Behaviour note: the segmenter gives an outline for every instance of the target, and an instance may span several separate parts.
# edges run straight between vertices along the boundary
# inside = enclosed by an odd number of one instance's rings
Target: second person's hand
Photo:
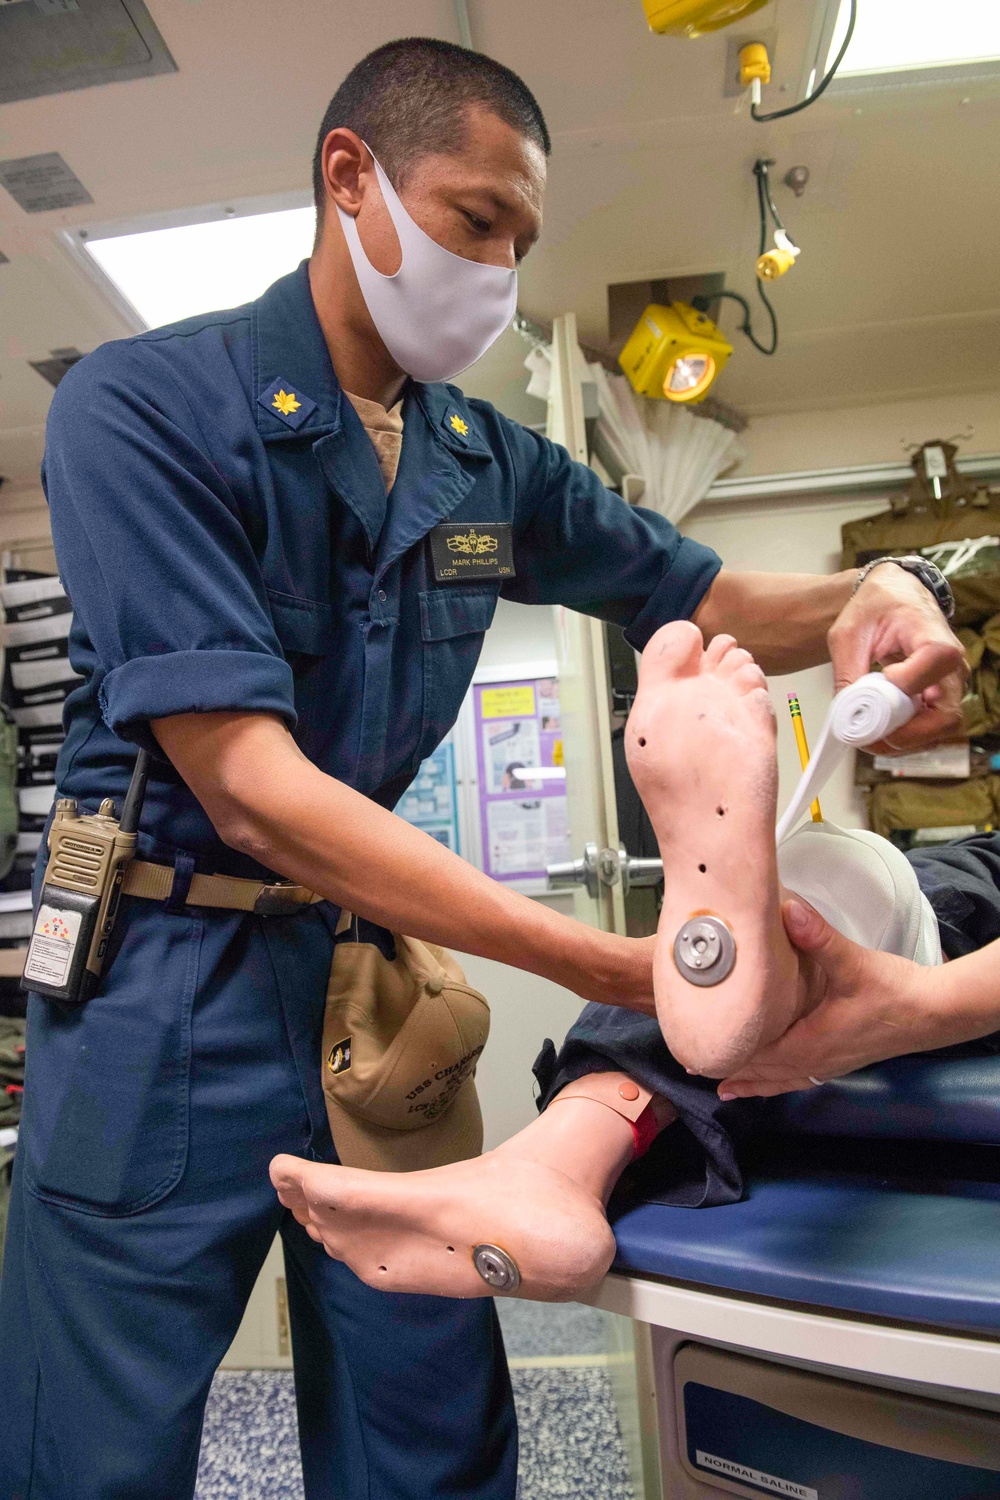
[[[808,1088],[894,1056],[937,1048],[965,1038],[965,1034],[949,1034],[955,1019],[942,999],[941,968],[921,966],[894,955],[860,947],[834,930],[811,906],[795,896],[784,904],[783,915],[789,938],[799,950],[809,955],[821,973],[822,996],[816,1007],[748,1061],[737,1074],[719,1084],[718,1095],[724,1099],[774,1095]]]

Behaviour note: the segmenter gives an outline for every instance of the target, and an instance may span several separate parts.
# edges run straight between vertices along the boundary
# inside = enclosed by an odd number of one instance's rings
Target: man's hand
[[[781,1038],[761,1049],[734,1077],[724,1080],[717,1091],[722,1099],[769,1095],[810,1088],[815,1080],[825,1082],[887,1058],[948,1045],[968,1038],[968,1029],[942,1000],[942,968],[921,966],[897,956],[862,948],[835,931],[817,912],[798,897],[786,901],[783,912],[787,933],[797,948],[810,956],[820,971],[822,997],[812,1012],[793,1024]]]
[[[782,675],[832,660],[838,690],[879,665],[888,666],[887,677],[911,696],[920,698],[923,705],[910,723],[894,735],[892,743],[869,747],[876,752],[903,753],[962,733],[960,703],[967,671],[963,650],[931,593],[914,575],[888,562],[870,571],[855,594],[856,569],[828,575],[720,571],[692,617],[707,641],[719,633],[731,633],[769,675]]]
[[[886,678],[923,704],[913,719],[888,741],[869,747],[872,754],[902,754],[954,737],[962,732],[961,700],[968,671],[962,646],[951,630],[931,592],[913,575],[889,562],[872,569],[835,620],[827,639],[838,691],[870,670],[875,662],[886,667]]]

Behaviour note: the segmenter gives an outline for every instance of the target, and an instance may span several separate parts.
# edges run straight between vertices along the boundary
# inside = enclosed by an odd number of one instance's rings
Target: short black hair
[[[481,105],[550,154],[551,140],[541,109],[525,83],[511,70],[482,53],[432,38],[414,37],[395,40],[368,54],[351,70],[330,101],[320,126],[313,162],[313,187],[318,216],[322,218],[325,202],[321,147],[330,131],[343,126],[358,134],[373,152],[396,187],[407,167],[418,157],[436,152],[458,152],[464,144],[464,111],[470,106]]]

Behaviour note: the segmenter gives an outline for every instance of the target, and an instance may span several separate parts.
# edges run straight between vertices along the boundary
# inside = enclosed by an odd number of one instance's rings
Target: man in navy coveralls
[[[509,1500],[515,1493],[516,1435],[509,1380],[492,1302],[378,1294],[327,1255],[278,1203],[266,1170],[277,1152],[334,1162],[318,1066],[325,990],[340,906],[383,926],[540,972],[593,1001],[651,1010],[651,945],[590,929],[500,887],[391,813],[402,791],[457,717],[498,597],[567,606],[619,623],[638,649],[664,621],[694,617],[707,637],[729,629],[772,671],[825,660],[830,626],[844,677],[867,671],[874,640],[892,632],[920,690],[955,672],[947,631],[919,582],[895,568],[879,568],[852,601],[852,577],[737,576],[657,514],[626,505],[562,450],[449,385],[417,382],[389,355],[362,296],[336,208],[353,218],[370,263],[388,275],[400,256],[371,159],[373,151],[418,226],[463,259],[512,269],[538,236],[549,138],[536,102],[516,77],[487,58],[440,43],[409,40],[381,49],[356,67],[330,104],[316,150],[318,233],[313,257],[254,302],[101,347],[70,371],[53,400],[44,470],[60,570],[75,611],[70,657],[83,680],[70,699],[57,784],[90,812],[107,796],[121,803],[139,745],[156,755],[141,825],[140,856],[174,870],[166,902],[125,897],[99,994],[75,1009],[30,997],[27,1081],[0,1308],[4,1377],[0,1500],[179,1500],[193,1493],[205,1396],[276,1231],[284,1237],[306,1493],[314,1500]],[[194,872],[271,880],[277,872],[326,898],[289,916],[199,908],[185,900]],[[444,523],[509,528],[514,575],[441,581],[431,534]],[[958,693],[956,677],[911,729],[915,744],[952,720]]]

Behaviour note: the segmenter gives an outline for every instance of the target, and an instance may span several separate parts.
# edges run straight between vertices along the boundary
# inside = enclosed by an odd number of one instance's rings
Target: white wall
[[[537,1114],[531,1068],[545,1038],[550,1036],[557,1047],[584,1004],[576,995],[547,980],[507,965],[470,955],[458,955],[469,982],[485,996],[491,1007],[491,1028],[489,1042],[477,1069],[477,1088],[483,1113],[485,1149],[491,1149],[527,1125]]]
[[[481,667],[503,667],[509,665],[554,660],[556,656],[556,641],[553,609],[546,607],[528,606],[500,598],[491,628],[486,636],[480,662]]]
[[[40,485],[17,487],[4,486],[0,491],[0,550],[7,550],[19,543],[50,542],[51,532],[48,509]],[[44,570],[56,566],[51,546],[45,545],[44,549],[26,551],[21,558],[24,566]]]
[[[483,1111],[486,1149],[490,1148],[525,1126],[535,1115],[531,1066],[546,1035],[558,1045],[583,1004],[576,996],[553,983],[498,962],[466,955],[460,957],[469,981],[485,995],[491,1006],[491,1032],[488,1046],[477,1071],[477,1085]],[[554,613],[550,608],[521,605],[501,599],[492,625],[485,639],[480,666],[494,668],[554,660],[556,656]],[[572,916],[572,895],[568,893],[539,898],[547,905]]]
[[[839,568],[841,526],[849,519],[874,514],[886,507],[883,499],[850,501],[830,500],[790,505],[784,502],[716,507],[713,514],[700,516],[696,510],[683,525],[687,534],[718,551],[727,566],[740,570],[830,573]],[[808,739],[814,744],[833,695],[832,668],[825,666],[771,679],[770,686],[778,721],[779,807],[787,803],[801,772],[787,704],[787,692],[798,693]],[[853,757],[848,756],[835,773],[821,799],[824,817],[843,826],[866,826],[862,800],[853,785]]]
[[[909,457],[908,446],[963,434],[959,449],[961,456],[1000,452],[1000,389],[990,392],[892,402],[754,418],[740,438],[748,456],[730,472],[734,475],[768,474],[904,461]]]

